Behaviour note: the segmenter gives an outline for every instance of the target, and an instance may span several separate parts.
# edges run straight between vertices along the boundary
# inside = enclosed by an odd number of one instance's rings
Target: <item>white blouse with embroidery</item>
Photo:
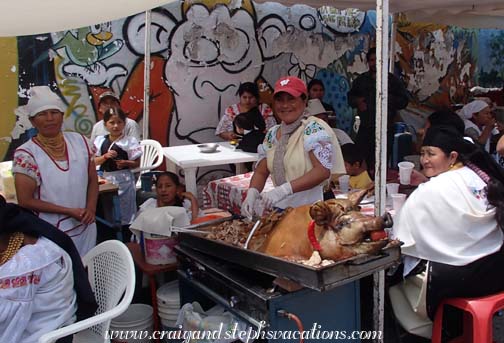
[[[330,170],[332,169],[334,161],[333,160],[334,153],[330,135],[321,125],[314,121],[308,121],[304,129],[304,149],[306,152],[313,151],[314,155],[321,164],[326,168]],[[262,159],[266,158],[266,152],[278,144],[277,133],[281,125],[276,125],[267,132],[264,142],[258,146],[258,164]]]
[[[75,320],[76,304],[76,294],[74,290],[74,284],[71,259],[65,251],[47,238],[41,237],[36,243],[23,246],[13,258],[0,267],[0,342],[37,342],[39,337],[46,333],[71,323]]]
[[[140,144],[136,138],[131,136],[123,136],[112,143],[111,148],[114,144],[126,152],[127,152],[128,156],[128,160],[136,160],[141,157],[142,153],[142,149]],[[94,142],[95,149],[96,151],[95,156],[97,157],[101,156],[101,147],[105,140],[107,136],[97,136]]]
[[[37,186],[40,186],[41,182],[41,177],[38,165],[34,158],[27,152],[23,150],[16,150],[14,154],[13,160],[12,173],[20,173],[28,176],[36,181]],[[88,147],[88,151],[90,152],[90,158],[94,156],[95,152],[95,149],[86,137],[85,141]],[[68,161],[54,161],[63,169],[68,168]]]

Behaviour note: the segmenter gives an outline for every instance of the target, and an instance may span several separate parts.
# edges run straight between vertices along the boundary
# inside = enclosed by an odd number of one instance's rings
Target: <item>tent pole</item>
[[[376,43],[376,64],[377,68],[376,75],[376,115],[375,138],[376,147],[375,154],[376,165],[375,166],[375,215],[382,215],[385,211],[385,192],[387,161],[387,142],[388,78],[389,8],[389,0],[377,0],[376,17]],[[374,330],[382,333],[374,342],[383,343],[384,318],[384,302],[385,298],[384,289],[384,271],[380,271],[374,274],[373,281],[373,308]]]
[[[399,14],[395,13],[392,16],[392,22],[390,38],[389,67],[389,71],[390,73],[394,73],[395,56],[395,45],[396,43],[397,31],[398,15]]]
[[[150,51],[151,51],[150,47],[151,39],[150,40],[151,32],[150,28],[151,26],[151,11],[147,10],[145,13],[145,25],[144,58],[144,86],[143,109],[143,139],[149,139],[149,112],[150,90]]]

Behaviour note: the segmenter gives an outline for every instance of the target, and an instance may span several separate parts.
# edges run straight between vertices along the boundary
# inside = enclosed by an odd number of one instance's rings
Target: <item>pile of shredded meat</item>
[[[247,239],[248,235],[254,224],[253,222],[247,222],[240,220],[233,220],[224,222],[211,228],[211,232],[207,234],[206,238],[210,239],[223,241],[236,246],[243,247]]]

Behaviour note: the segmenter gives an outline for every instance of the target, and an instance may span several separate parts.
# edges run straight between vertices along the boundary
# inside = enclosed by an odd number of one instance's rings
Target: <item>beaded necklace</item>
[[[0,265],[2,265],[8,261],[18,252],[22,245],[24,241],[24,234],[20,232],[15,232],[10,236],[7,248],[5,250],[3,253],[0,253]]]
[[[35,137],[37,141],[41,144],[48,154],[56,160],[66,160],[66,144],[62,132],[61,132],[56,136],[52,138],[43,136],[39,134]]]

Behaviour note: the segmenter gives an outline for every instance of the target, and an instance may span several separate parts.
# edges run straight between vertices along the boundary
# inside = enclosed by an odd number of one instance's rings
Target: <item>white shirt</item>
[[[393,227],[394,236],[405,243],[401,248],[403,254],[426,260],[457,266],[466,265],[499,250],[503,242],[503,234],[496,221],[494,208],[489,209],[486,197],[485,183],[470,168],[464,167],[459,169],[445,172],[420,185],[410,196],[399,213]]]
[[[124,130],[124,136],[130,136],[135,137],[139,142],[141,139],[141,131],[137,122],[127,117]],[[91,134],[90,141],[94,142],[97,136],[101,136],[108,135],[109,131],[106,128],[103,120],[99,120],[93,127]]]
[[[75,294],[71,259],[67,253],[57,245],[44,237],[40,237],[36,243],[23,246],[13,258],[0,267],[0,342],[21,342],[26,343],[37,342],[41,335],[74,322],[76,309],[76,292]]]

